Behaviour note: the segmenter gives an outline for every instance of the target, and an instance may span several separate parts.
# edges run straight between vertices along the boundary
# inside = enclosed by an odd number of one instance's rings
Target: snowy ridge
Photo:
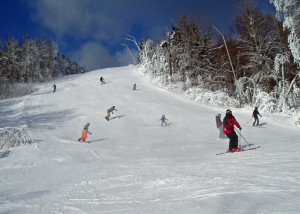
[[[265,113],[259,121],[266,127],[261,129],[248,126],[253,109],[247,108],[231,110],[243,129],[241,133],[249,143],[262,148],[256,150],[227,155],[215,156],[219,152],[226,151],[228,147],[228,140],[219,140],[215,120],[216,114],[221,113],[223,117],[227,108],[201,104],[184,98],[180,92],[168,91],[154,86],[140,76],[131,66],[98,70],[81,75],[65,77],[56,82],[58,92],[52,93],[52,83],[40,84],[36,92],[24,97],[0,101],[0,105],[1,127],[24,125],[33,142],[30,146],[1,150],[0,169],[0,213],[38,214],[43,213],[65,214],[70,213],[222,213],[298,213],[300,206],[299,140],[300,136],[299,130],[295,128],[291,118]],[[86,122],[91,123],[89,131],[93,134],[88,136],[89,144],[76,142]],[[106,110],[114,105],[119,110],[111,115],[112,121],[105,121]],[[168,128],[160,127],[160,118],[163,113],[171,124]],[[239,136],[239,143],[246,148],[248,144]],[[108,84],[100,85],[100,75],[104,77]],[[132,91],[133,83],[137,83],[137,91]]]

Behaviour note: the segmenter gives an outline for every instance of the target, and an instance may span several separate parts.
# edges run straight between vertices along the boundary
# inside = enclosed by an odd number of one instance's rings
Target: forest
[[[201,95],[205,90],[215,94],[220,94],[219,98],[224,104],[224,94],[237,101],[229,103],[235,107],[241,107],[247,103],[269,112],[286,112],[293,115],[299,114],[300,104],[299,49],[300,21],[299,2],[292,0],[287,1],[273,0],[277,12],[265,14],[258,10],[254,0],[242,0],[239,11],[235,16],[231,28],[225,36],[209,20],[192,18],[182,15],[172,27],[170,31],[165,32],[161,39],[154,41],[150,39],[142,40],[138,45],[139,52],[138,65],[144,70],[144,74],[153,80],[157,79],[163,86],[168,86],[181,83],[183,89],[190,92],[198,90]]]
[[[12,37],[7,37],[6,42],[3,44],[0,40],[0,99],[18,96],[27,94],[33,91],[34,89],[31,84],[49,81],[53,80],[62,76],[87,72],[87,68],[80,66],[77,62],[58,53],[58,47],[56,43],[50,40],[40,39],[30,39],[25,35],[21,42]]]

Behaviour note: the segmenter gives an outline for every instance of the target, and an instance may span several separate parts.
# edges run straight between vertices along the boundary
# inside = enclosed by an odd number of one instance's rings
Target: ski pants
[[[256,126],[260,125],[259,124],[259,120],[257,115],[254,116],[255,121],[254,121],[253,125],[254,127],[256,122]]]
[[[87,138],[87,132],[82,132],[82,134],[81,138],[78,139],[80,140],[84,140],[84,142]]]
[[[168,123],[167,122],[163,120],[161,124],[161,126],[165,125],[168,126]]]
[[[229,150],[230,150],[234,149],[238,147],[238,137],[236,133],[237,132],[232,131],[234,132],[229,133],[225,133],[228,138],[230,139],[229,144]]]
[[[110,112],[111,111],[107,110],[107,114],[106,118],[109,118],[110,116]]]

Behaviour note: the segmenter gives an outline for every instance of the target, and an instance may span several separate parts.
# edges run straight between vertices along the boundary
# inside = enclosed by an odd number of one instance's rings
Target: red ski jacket
[[[226,115],[223,120],[223,132],[226,133],[230,133],[234,132],[234,125],[238,128],[240,128],[240,126],[238,122],[236,121],[234,116],[230,115]]]

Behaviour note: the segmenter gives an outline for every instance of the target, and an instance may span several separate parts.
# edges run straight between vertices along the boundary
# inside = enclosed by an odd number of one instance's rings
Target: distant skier
[[[100,80],[101,84],[105,84],[105,81],[103,77],[101,75]]]
[[[115,106],[110,107],[112,108],[107,109],[107,116],[104,118],[108,121],[109,121],[110,113],[114,114],[113,113],[113,111],[117,111],[119,110],[115,109]]]
[[[261,118],[262,117],[258,111],[258,107],[255,107],[255,110],[253,112],[252,117],[255,119],[252,126],[255,126],[255,122],[257,127],[259,124],[258,114]]]
[[[77,140],[80,141],[82,140],[84,143],[87,138],[87,133],[91,134],[91,135],[93,134],[88,131],[88,130],[90,123],[87,123],[84,127],[82,132],[82,136]]]
[[[235,126],[241,130],[242,129],[238,122],[237,122],[235,118],[232,114],[232,112],[229,108],[226,112],[226,115],[223,120],[223,130],[226,136],[230,139],[229,143],[229,147],[228,151],[231,152],[239,151],[240,149],[238,146],[238,137],[235,131],[234,130],[234,126]]]
[[[133,85],[133,90],[136,90],[136,84]]]
[[[168,120],[165,116],[164,114],[163,114],[160,120],[162,121],[161,124],[161,126],[165,126],[163,125],[169,126],[169,124],[165,121]]]
[[[53,92],[56,92],[56,85],[54,84],[52,88],[53,88]]]
[[[219,131],[219,138],[222,139],[226,138],[226,137],[223,131],[222,123],[221,118],[221,114],[218,114],[216,117],[216,124]]]

